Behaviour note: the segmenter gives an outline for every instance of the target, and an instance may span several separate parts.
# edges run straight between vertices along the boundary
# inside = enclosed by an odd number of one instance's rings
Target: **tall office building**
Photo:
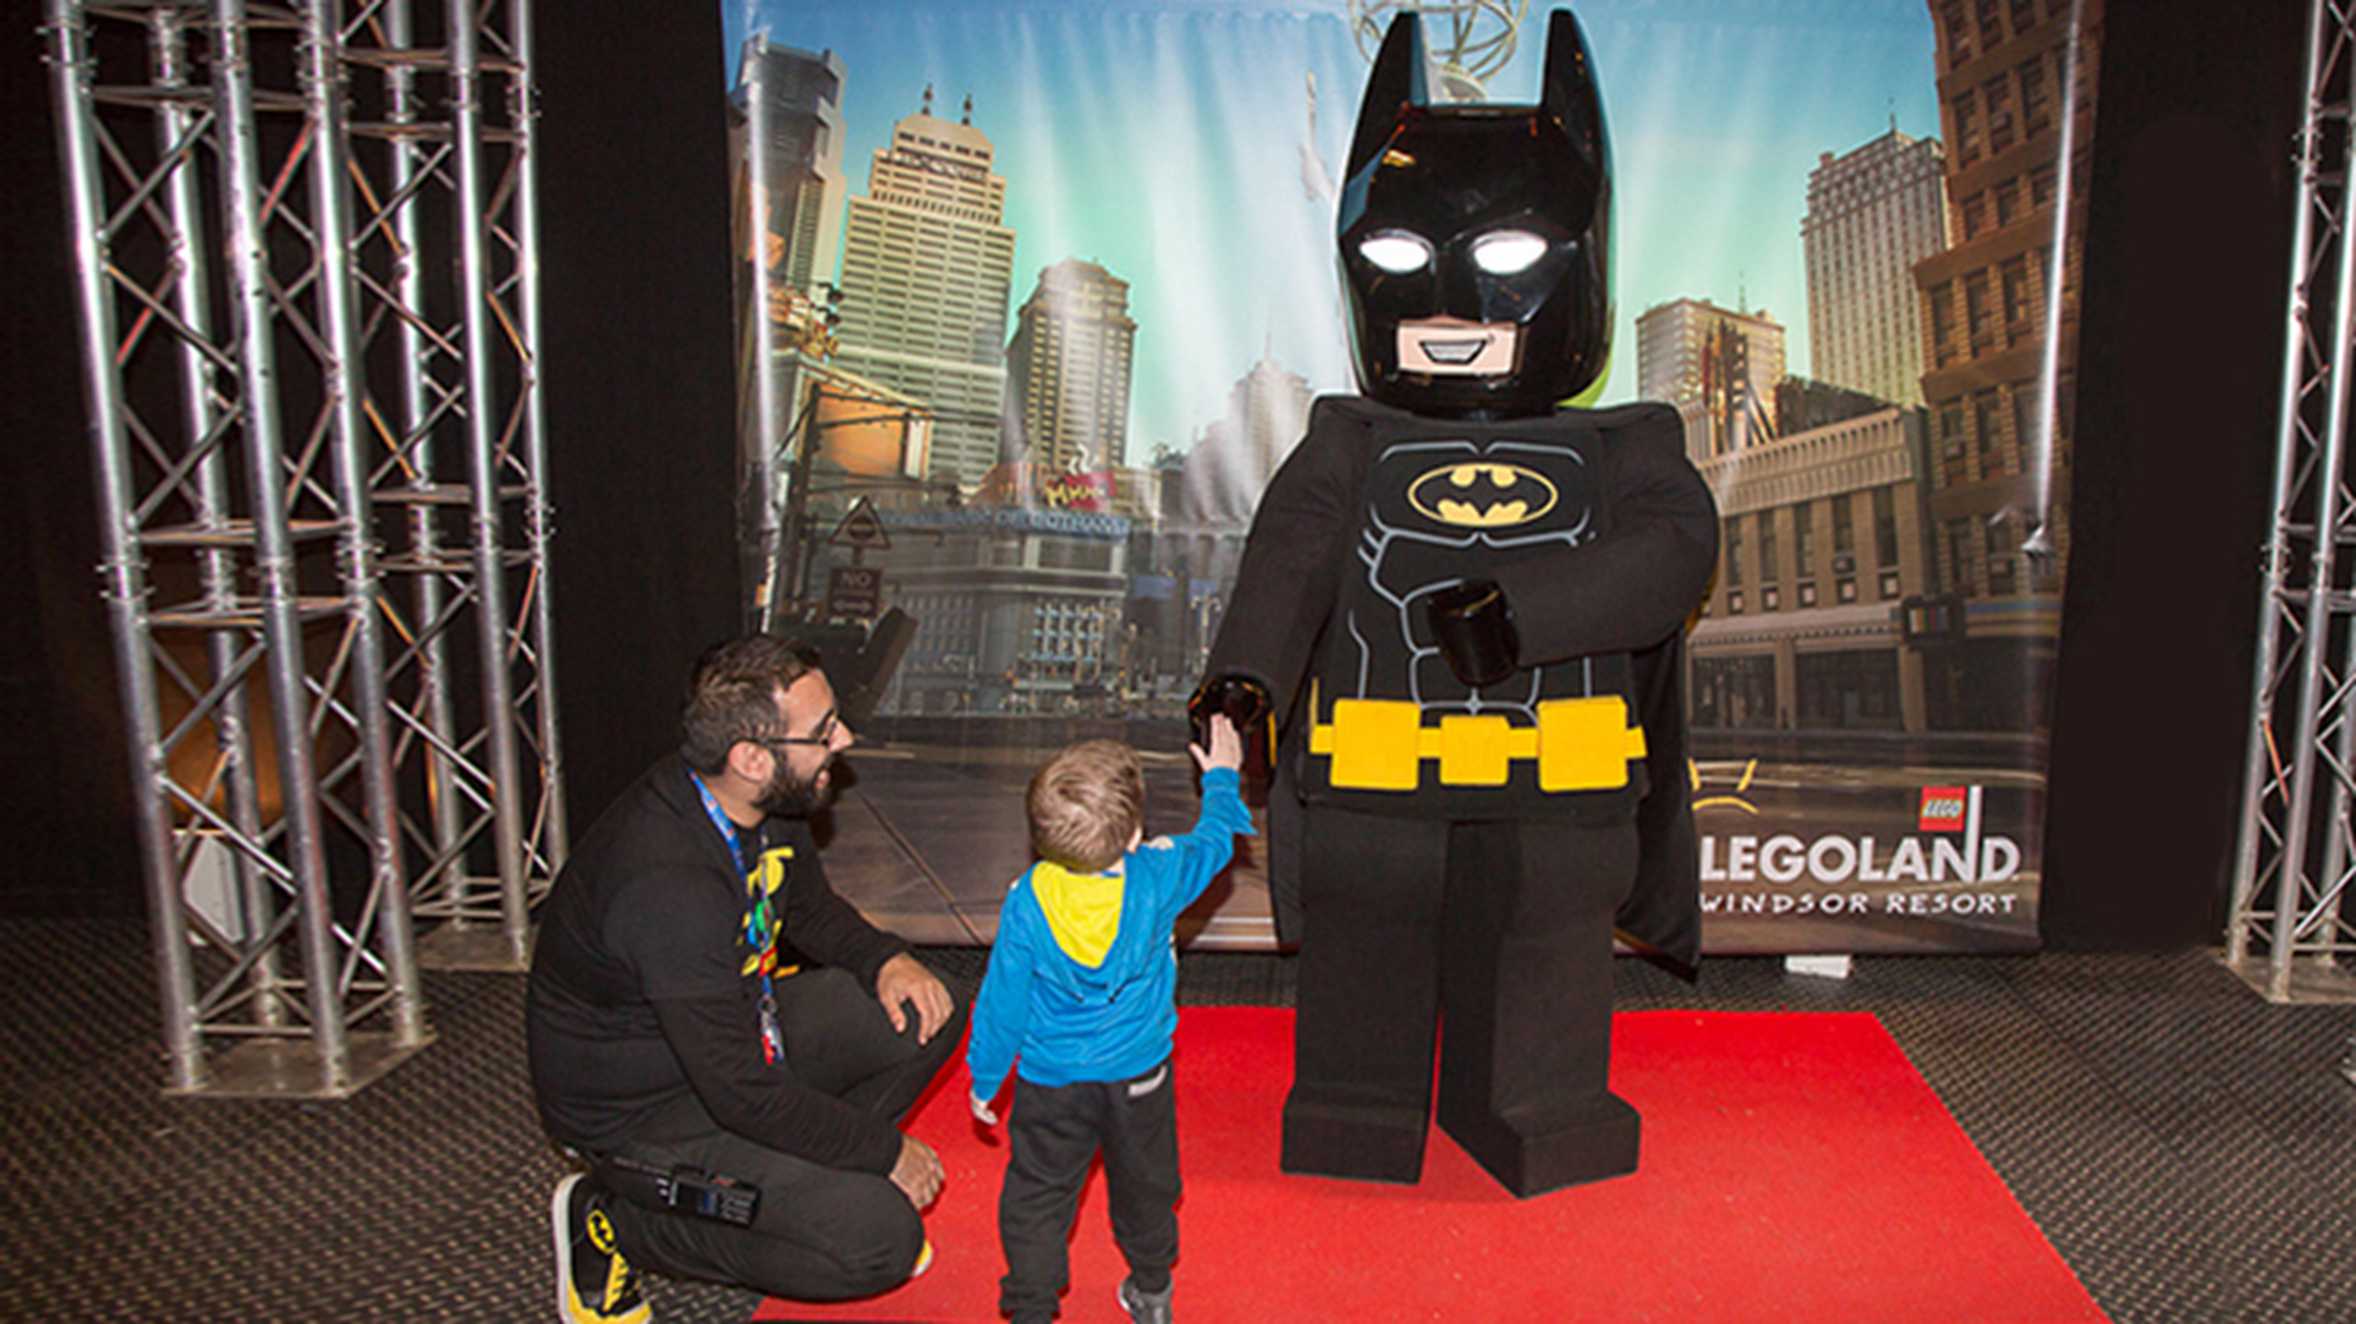
[[[933,116],[929,88],[921,111],[895,123],[891,144],[873,154],[867,192],[850,199],[843,263],[839,361],[850,370],[924,402],[936,418],[928,476],[972,489],[997,460],[1006,379],[1004,350],[1016,233],[1002,223],[1006,181],[992,171],[993,144],[971,124],[970,99],[964,120],[951,122]]]
[[[2078,0],[2085,27],[2072,33],[2072,0],[1932,0],[1953,247],[1914,268],[1926,333],[1923,391],[1929,414],[1929,514],[1940,587],[1949,599],[1991,600],[1991,607],[1957,613],[1967,627],[1935,667],[1930,688],[1933,726],[2000,729],[2038,721],[2059,627],[2060,577],[2069,549],[2068,505],[2080,279],[2103,6],[2101,0]],[[2072,160],[2062,161],[2064,102],[2073,106]],[[2048,288],[2058,239],[2062,261],[2058,294]],[[2058,368],[2048,408],[2044,365]],[[1999,687],[1979,680],[1999,673],[2019,680]],[[2068,94],[2074,47],[2077,87]],[[2059,343],[2049,347],[2049,325],[2057,325]]]
[[[1303,435],[1313,394],[1306,379],[1264,356],[1231,388],[1224,416],[1204,429],[1183,465],[1183,519],[1193,523],[1242,525],[1248,523],[1271,476]]]
[[[843,133],[840,105],[845,79],[844,65],[832,51],[814,53],[770,43],[758,33],[747,40],[740,63],[738,84],[731,98],[731,127],[743,137],[732,159],[738,163],[740,190],[762,185],[765,198],[747,200],[736,214],[749,217],[758,206],[769,235],[757,260],[772,279],[806,295],[833,280],[841,249],[841,217],[846,184],[841,161]],[[748,138],[761,137],[757,163]]]
[[[1839,157],[1824,152],[1808,178],[1807,211],[1801,222],[1814,379],[1895,403],[1920,405],[1923,342],[1919,299],[1911,275],[1915,263],[1948,247],[1944,150],[1939,140],[1911,138],[1892,127],[1891,131]]]
[[[1785,328],[1765,312],[1738,312],[1696,299],[1681,299],[1649,309],[1637,318],[1639,399],[1674,404],[1685,417],[1687,453],[1696,463],[1768,442],[1780,433],[1776,417],[1776,387],[1786,374]]]
[[[832,284],[839,259],[845,179],[842,168],[844,64],[832,51],[815,53],[772,43],[759,33],[745,41],[729,109],[739,362],[738,461],[744,475],[738,528],[745,584],[766,586],[778,563],[779,525],[794,425],[813,378],[824,374],[823,285]],[[760,613],[764,588],[755,588],[754,616]]]
[[[1007,438],[1025,451],[1006,458],[1052,472],[1095,471],[1126,464],[1126,445],[1136,323],[1126,314],[1129,285],[1093,262],[1068,258],[1042,270],[1036,288],[1017,314],[1017,329],[1007,349],[1010,414],[1019,422],[1020,436]]]

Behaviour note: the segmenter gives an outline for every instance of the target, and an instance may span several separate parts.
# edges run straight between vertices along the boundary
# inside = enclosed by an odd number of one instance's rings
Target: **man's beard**
[[[796,778],[783,757],[774,760],[773,776],[754,800],[754,806],[766,815],[805,816],[824,807],[832,795],[832,778],[829,773],[836,763],[832,756],[806,780]]]

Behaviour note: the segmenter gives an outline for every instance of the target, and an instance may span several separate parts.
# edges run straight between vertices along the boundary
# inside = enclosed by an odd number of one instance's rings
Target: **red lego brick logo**
[[[1964,829],[1967,799],[1967,788],[1952,786],[1922,787],[1918,822],[1919,830],[1928,833],[1958,833]]]

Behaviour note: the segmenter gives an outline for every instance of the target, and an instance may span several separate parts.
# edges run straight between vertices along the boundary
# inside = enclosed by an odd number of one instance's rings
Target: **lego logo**
[[[1924,787],[1921,793],[1918,821],[1919,830],[1926,832],[1955,832],[1963,830],[1967,802],[1966,787]]]

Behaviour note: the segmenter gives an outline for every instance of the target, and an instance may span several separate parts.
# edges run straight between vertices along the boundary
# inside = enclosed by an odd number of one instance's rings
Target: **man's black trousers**
[[[1151,1293],[1167,1289],[1178,1246],[1176,1205],[1181,1192],[1171,1066],[1167,1060],[1153,1071],[1130,1080],[1049,1087],[1018,1079],[1009,1125],[1010,1157],[1000,1199],[1000,1235],[1009,1270],[1002,1282],[1000,1310],[1017,1322],[1052,1319],[1069,1280],[1068,1237],[1092,1159],[1102,1151],[1113,1234],[1139,1289]]]
[[[1563,820],[1452,821],[1359,813],[1318,806],[1306,812],[1302,864],[1304,922],[1296,1015],[1296,1072],[1284,1113],[1282,1167],[1291,1172],[1407,1182],[1418,1180],[1432,1105],[1435,1028],[1440,1046],[1438,1114],[1441,1125],[1508,1190],[1523,1196],[1635,1169],[1638,1114],[1608,1091],[1613,914],[1633,883],[1638,848],[1635,825],[1585,826]]]
[[[905,1282],[924,1242],[922,1221],[903,1193],[884,1176],[817,1165],[723,1131],[691,1092],[668,1106],[606,1159],[592,1162],[597,1182],[625,1198],[607,1202],[622,1251],[639,1267],[673,1275],[739,1285],[789,1299],[820,1301],[872,1295]],[[800,1081],[876,1114],[902,1120],[962,1038],[966,1006],[960,997],[953,1020],[920,1046],[912,1012],[905,1032],[895,1034],[875,997],[844,971],[820,968],[795,975],[776,984],[781,1029],[792,1071]],[[683,1163],[753,1184],[761,1191],[755,1222],[741,1226],[659,1208],[646,1168],[667,1171]]]

